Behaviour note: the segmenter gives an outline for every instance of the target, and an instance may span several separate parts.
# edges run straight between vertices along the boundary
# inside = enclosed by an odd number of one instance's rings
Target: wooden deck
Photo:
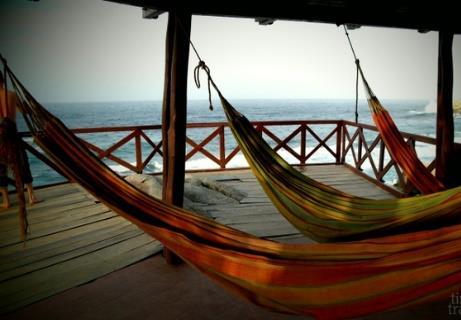
[[[254,176],[249,170],[239,171],[221,173],[217,173],[195,174],[195,176],[204,176],[233,187],[247,194],[245,198],[239,202],[237,211],[235,204],[224,204],[207,205],[206,210],[213,218],[222,223],[243,231],[262,237],[280,241],[312,242],[312,240],[301,235],[277,210],[267,197]],[[303,172],[316,180],[334,187],[342,191],[359,196],[368,198],[379,199],[394,198],[394,196],[343,166],[339,165],[327,165],[323,166],[313,166],[303,167]]]
[[[145,234],[136,227],[118,216],[73,183],[37,190],[37,196],[43,201],[29,208],[30,235],[24,244],[19,240],[16,207],[0,212],[0,314],[7,313],[66,290],[91,281],[141,260],[161,251],[161,244]],[[201,205],[203,209],[215,219],[225,224],[256,235],[281,241],[312,241],[299,234],[273,207],[250,171],[246,170],[212,173],[198,173],[193,175],[214,180],[244,192],[247,196],[239,201]],[[355,195],[372,198],[392,198],[392,195],[344,167],[334,166],[314,166],[303,169],[313,178]]]

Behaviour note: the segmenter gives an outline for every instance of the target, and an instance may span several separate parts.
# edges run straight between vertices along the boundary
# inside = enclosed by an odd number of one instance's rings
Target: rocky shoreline
[[[456,114],[461,115],[461,100],[455,100],[453,103],[453,112]]]

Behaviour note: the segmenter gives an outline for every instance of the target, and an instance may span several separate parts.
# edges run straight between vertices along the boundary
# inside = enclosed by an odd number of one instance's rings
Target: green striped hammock
[[[410,198],[379,200],[361,198],[344,193],[312,179],[296,170],[274,151],[255,129],[245,116],[240,113],[225,99],[221,93],[217,90],[230,127],[241,150],[262,187],[270,199],[284,217],[303,234],[318,241],[328,241],[361,238],[405,230],[411,228],[423,227],[433,223],[451,222],[459,218],[461,210],[461,187],[417,197]]]

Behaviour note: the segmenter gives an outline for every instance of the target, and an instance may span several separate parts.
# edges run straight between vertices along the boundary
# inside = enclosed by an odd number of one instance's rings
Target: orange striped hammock
[[[428,194],[444,190],[444,186],[429,170],[419,159],[416,153],[405,141],[389,113],[382,105],[371,89],[367,81],[359,64],[357,64],[364,86],[373,120],[391,156],[403,171],[408,179],[413,185],[417,189],[423,194]]]
[[[256,304],[278,312],[310,315],[320,319],[334,319],[356,317],[387,310],[402,308],[447,297],[461,287],[461,226],[457,225],[430,231],[423,231],[384,238],[338,244],[284,244],[258,238],[180,208],[168,205],[147,195],[125,181],[92,154],[65,125],[42,107],[7,68],[10,77],[21,102],[21,108],[35,140],[48,156],[63,172],[116,212],[162,242],[191,265],[233,293]]]

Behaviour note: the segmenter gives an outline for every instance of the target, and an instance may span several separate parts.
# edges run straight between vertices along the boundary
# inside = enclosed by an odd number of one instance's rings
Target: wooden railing
[[[365,124],[358,124],[348,121],[343,121],[342,131],[342,140],[341,163],[346,165],[357,171],[364,171],[364,166],[367,166],[366,174],[375,181],[382,182],[386,182],[392,185],[405,194],[409,193],[413,191],[413,187],[407,179],[399,167],[389,154],[383,140],[376,127]],[[406,142],[418,155],[418,156],[430,171],[433,171],[435,167],[435,151],[436,139],[429,137],[402,132],[401,133]],[[422,149],[430,149],[426,154],[422,156],[418,154]],[[390,176],[393,181],[389,181],[385,176]]]
[[[339,120],[314,120],[310,121],[266,121],[253,123],[256,129],[274,150],[282,154],[294,165],[335,164],[344,164],[357,172],[362,173],[376,182],[389,182],[389,178],[405,192],[409,192],[411,189],[399,167],[390,157],[382,139],[374,126]],[[156,158],[158,163],[162,163],[161,125],[137,126],[92,128],[82,128],[73,130],[82,140],[84,144],[102,160],[115,163],[133,172],[139,173],[144,172],[149,164]],[[211,161],[211,166],[198,171],[226,170],[232,167],[247,167],[244,163],[231,164],[232,160],[241,153],[226,123],[192,123],[187,125],[186,140],[187,145],[186,156],[186,167],[195,158],[207,159]],[[417,150],[418,145],[430,146],[434,149],[436,139],[407,133],[402,133],[408,144]],[[432,171],[435,161],[435,151],[433,155],[422,159]],[[116,141],[107,146],[98,145],[93,137],[97,135],[107,135],[99,140],[107,144],[107,140]],[[131,155],[129,160],[116,153],[123,149],[125,155]]]

